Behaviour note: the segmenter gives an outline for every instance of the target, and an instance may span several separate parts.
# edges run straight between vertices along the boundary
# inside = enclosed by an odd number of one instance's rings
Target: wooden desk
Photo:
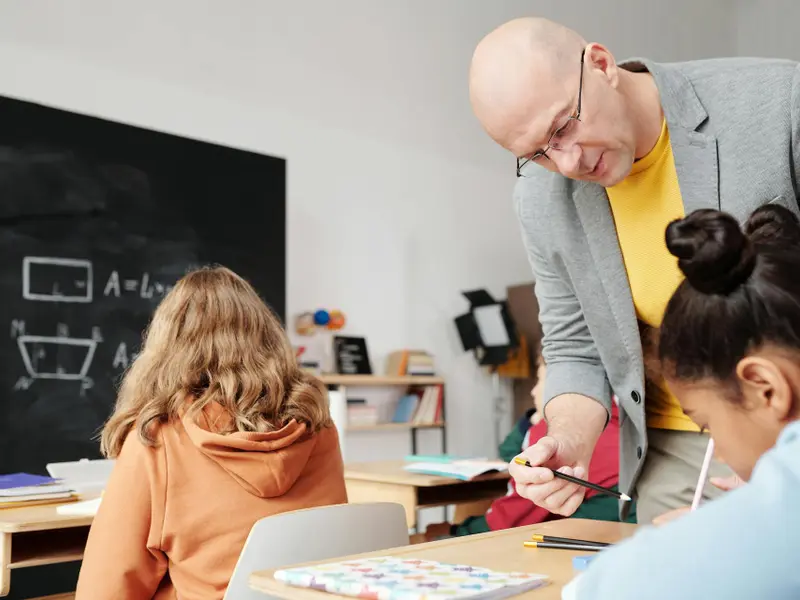
[[[523,547],[523,542],[529,539],[534,532],[558,536],[614,542],[629,536],[637,528],[633,524],[575,519],[565,519],[531,526],[414,545],[354,556],[341,557],[342,560],[371,556],[396,556],[470,565],[504,571],[523,571],[545,574],[551,577],[550,585],[513,597],[522,600],[559,600],[562,588],[576,575],[571,563],[573,556],[587,553],[550,549],[533,549]],[[253,573],[250,578],[250,588],[286,600],[346,600],[346,597],[315,590],[289,586],[274,579],[274,569]],[[341,559],[332,559],[316,563],[334,562]]]
[[[399,503],[404,507],[409,528],[416,528],[417,520],[417,509],[424,508],[473,503],[479,501],[491,500],[506,494],[509,476],[507,472],[489,474],[473,481],[464,481],[452,478],[411,473],[403,469],[405,461],[378,461],[374,462],[353,463],[345,465],[345,478],[349,503],[386,501]]]
[[[57,504],[0,510],[0,597],[8,595],[10,591],[11,571],[15,569],[82,560],[90,526],[93,520],[93,516],[62,515],[57,512]]]

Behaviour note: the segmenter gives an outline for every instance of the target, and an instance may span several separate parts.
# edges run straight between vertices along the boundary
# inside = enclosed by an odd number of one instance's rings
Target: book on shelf
[[[347,422],[348,426],[357,427],[372,426],[377,424],[378,420],[377,408],[363,402],[363,404],[348,404],[347,411]]]
[[[443,460],[434,460],[422,462],[413,462],[406,464],[403,468],[408,471],[414,473],[447,477],[468,481],[487,474],[503,472],[508,470],[508,462],[497,460],[473,459],[458,459],[449,461]]]
[[[392,419],[393,423],[408,423],[414,425],[426,425],[442,423],[443,390],[441,385],[429,385],[410,388],[408,393],[402,396],[399,400]]]
[[[405,349],[392,352],[387,356],[385,373],[389,376],[435,376],[435,366],[433,356],[422,350],[411,350]]]

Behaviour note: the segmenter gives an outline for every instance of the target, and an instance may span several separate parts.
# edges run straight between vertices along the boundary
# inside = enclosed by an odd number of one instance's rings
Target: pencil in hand
[[[626,494],[622,493],[603,487],[582,479],[566,474],[554,469],[550,469],[555,477],[592,489],[598,492],[616,497],[621,500],[629,502],[633,499]],[[534,467],[525,459],[518,456],[514,458],[514,463],[529,467]]]

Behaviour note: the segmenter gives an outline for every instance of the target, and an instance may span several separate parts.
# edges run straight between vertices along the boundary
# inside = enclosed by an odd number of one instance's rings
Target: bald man
[[[798,212],[796,165],[800,164],[800,72],[796,62],[765,59],[715,59],[665,65],[642,59],[619,63],[603,44],[586,42],[577,32],[543,19],[525,18],[508,22],[487,35],[475,49],[470,72],[470,97],[475,114],[490,137],[516,157],[515,205],[532,268],[544,334],[543,352],[547,366],[545,397],[549,435],[524,453],[535,468],[510,466],[520,494],[556,514],[571,515],[581,503],[585,489],[556,478],[543,465],[585,478],[592,451],[610,413],[613,392],[621,405],[620,490],[637,498],[637,521],[644,523],[667,511],[690,504],[709,437],[700,429],[714,424],[692,422],[658,376],[645,379],[645,361],[636,317],[657,332],[665,306],[681,279],[676,261],[665,248],[664,231],[669,222],[699,208],[722,209],[744,220],[758,205],[776,201]],[[713,462],[711,476],[729,474],[723,463]],[[721,492],[713,486],[706,486],[706,500]]]

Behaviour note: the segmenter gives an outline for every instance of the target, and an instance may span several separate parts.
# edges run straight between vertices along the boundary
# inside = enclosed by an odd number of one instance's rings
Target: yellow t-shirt
[[[643,158],[635,162],[628,177],[617,185],[606,189],[615,221],[618,237],[638,318],[651,327],[660,327],[667,303],[682,279],[676,258],[669,253],[665,241],[665,230],[669,222],[685,215],[667,126],[664,120],[659,138],[654,148]],[[653,381],[654,392],[647,396],[645,409],[648,426],[662,429],[699,431],[698,427],[683,412],[677,400],[669,391],[665,381]]]

